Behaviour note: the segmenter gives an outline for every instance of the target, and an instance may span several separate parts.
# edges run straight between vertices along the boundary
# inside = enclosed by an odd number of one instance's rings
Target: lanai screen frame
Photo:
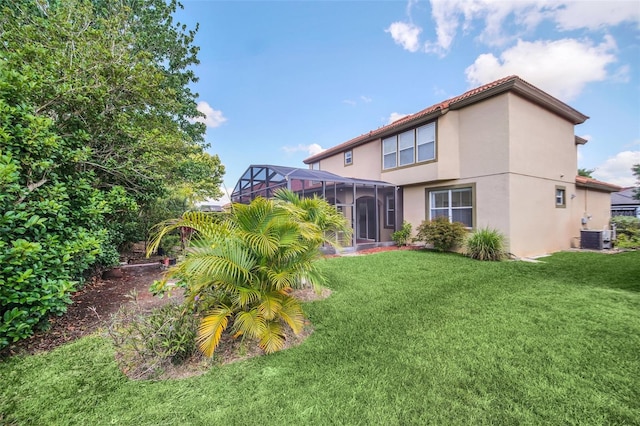
[[[283,188],[289,189],[303,197],[311,197],[316,194],[341,210],[345,215],[353,228],[353,234],[350,246],[356,248],[390,242],[390,237],[382,241],[381,235],[384,227],[387,235],[398,230],[402,221],[401,205],[399,201],[399,187],[389,183],[381,181],[343,177],[326,171],[271,165],[250,165],[238,181],[231,196],[231,201],[245,204],[260,196],[267,198],[271,198],[276,190]],[[364,240],[359,238],[361,217],[356,217],[358,207],[356,203],[365,198],[373,201],[373,213],[376,226],[375,235],[371,235],[372,228],[368,229]],[[395,221],[392,228],[385,226],[385,197],[393,193]],[[378,206],[382,206],[382,218],[380,212]],[[346,210],[351,210],[348,216]]]

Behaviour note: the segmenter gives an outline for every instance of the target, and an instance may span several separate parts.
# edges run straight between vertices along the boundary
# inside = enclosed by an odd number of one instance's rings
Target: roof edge
[[[585,122],[589,117],[583,114],[556,98],[527,82],[516,75],[512,75],[470,90],[460,95],[436,104],[375,130],[373,130],[307,158],[302,161],[306,164],[310,164],[349,149],[413,126],[421,122],[431,120],[446,113],[450,109],[460,109],[494,96],[508,92],[512,92],[554,113],[576,125]],[[580,142],[576,138],[576,143],[586,143],[585,139],[580,138]]]
[[[601,181],[595,179],[582,176],[576,176],[575,181],[577,187],[580,187],[613,193],[614,192],[619,192],[622,188],[620,186]]]
[[[574,137],[576,146],[577,145],[583,145],[587,143],[588,141],[588,140],[579,136],[575,135]]]

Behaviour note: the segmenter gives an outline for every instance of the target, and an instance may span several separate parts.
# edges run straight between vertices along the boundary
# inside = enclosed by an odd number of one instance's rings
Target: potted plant
[[[161,242],[162,252],[160,248],[158,251],[159,254],[164,256],[161,262],[166,267],[176,264],[177,255],[180,251],[180,236],[171,234],[172,235],[166,235],[162,238]]]

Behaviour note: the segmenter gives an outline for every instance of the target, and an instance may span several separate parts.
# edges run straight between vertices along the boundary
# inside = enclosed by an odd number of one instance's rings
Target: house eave
[[[357,137],[351,140],[316,154],[303,160],[304,164],[310,164],[332,156],[337,154],[385,137],[410,129],[420,124],[429,122],[448,112],[439,108],[434,111],[426,114],[421,115],[408,119],[401,119],[396,122]]]
[[[584,123],[589,117],[579,112],[563,102],[543,91],[518,78],[514,78],[503,83],[487,89],[468,97],[454,102],[450,104],[450,109],[459,109],[489,98],[495,96],[508,92],[514,93],[562,117],[571,122],[575,125]]]
[[[591,189],[599,191],[607,192],[611,193],[620,191],[622,188],[619,186],[604,182],[593,179],[587,178],[580,176],[576,176],[576,187],[581,188]]]
[[[575,125],[585,122],[589,117],[583,114],[556,98],[530,84],[516,76],[510,76],[469,91],[459,96],[431,106],[423,110],[381,128],[369,132],[326,150],[303,160],[304,164],[310,164],[378,139],[403,131],[422,123],[435,119],[451,110],[457,110],[495,96],[510,92],[527,100],[571,122]],[[584,139],[576,137],[576,143],[587,143]]]

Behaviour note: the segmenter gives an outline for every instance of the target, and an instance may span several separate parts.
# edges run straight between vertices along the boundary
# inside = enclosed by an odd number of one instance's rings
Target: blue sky
[[[640,162],[640,1],[491,1],[487,0],[393,1],[205,1],[183,0],[184,7],[175,18],[189,27],[201,24],[195,43],[200,47],[200,65],[194,69],[201,80],[193,87],[199,94],[199,109],[207,115],[207,140],[226,168],[225,183],[230,191],[249,164],[274,164],[303,167],[303,158],[386,124],[404,114],[410,114],[478,86],[514,73],[591,117],[587,122],[576,127],[576,134],[590,141],[579,150],[579,167],[594,169],[596,178],[624,186],[635,184],[630,167]]]

